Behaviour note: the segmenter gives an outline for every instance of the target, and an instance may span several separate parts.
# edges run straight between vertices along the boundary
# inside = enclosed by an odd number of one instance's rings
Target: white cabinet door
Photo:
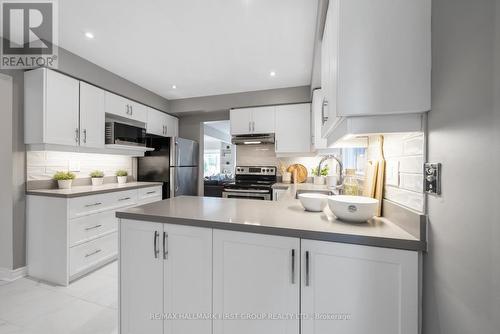
[[[277,107],[271,106],[266,107],[251,108],[252,112],[252,133],[256,134],[260,134],[275,133],[275,108]]]
[[[316,320],[309,318],[303,320],[301,334],[328,334],[332,333],[353,334],[365,333],[382,334],[417,334],[419,326],[418,267],[418,252],[318,241],[302,240],[301,312],[326,317],[341,317],[333,320]]]
[[[298,270],[299,266],[298,255],[301,240],[293,238],[229,231],[213,230],[213,310],[215,315],[230,314],[237,314],[242,316],[237,319],[231,320],[218,319],[214,321],[213,333],[222,334],[274,334],[278,333],[289,334],[299,333],[299,320],[295,318],[277,320],[252,318],[264,314],[284,317],[288,315],[296,315],[299,311],[299,277]]]
[[[305,153],[310,152],[311,147],[310,132],[310,123],[311,115],[310,104],[300,104],[276,106],[276,122],[275,145],[275,149],[276,153]]]
[[[46,70],[45,87],[45,114],[44,143],[65,145],[70,146],[79,146],[79,81],[72,78],[51,70]]]
[[[177,137],[178,135],[178,118],[168,115],[165,114],[165,117],[166,121],[165,126],[166,136],[169,137]]]
[[[80,82],[80,146],[99,148],[104,147],[104,136],[105,114],[105,103],[104,101],[105,91],[97,87],[88,84],[84,82]]]
[[[120,324],[122,334],[141,334],[145,333],[158,334],[163,334],[163,321],[150,319],[152,314],[163,315],[163,266],[164,262],[161,252],[161,236],[163,232],[163,224],[155,223],[123,220],[120,224]]]
[[[164,313],[169,314],[211,314],[212,310],[212,229],[177,225],[164,224]],[[188,319],[172,320],[167,319],[164,324],[164,334],[170,334],[187,333],[208,334],[212,332],[212,319],[203,320],[199,319],[186,320]]]
[[[136,102],[130,101],[129,100],[130,108],[130,113],[129,118],[144,123],[148,122],[147,121],[147,117],[148,107],[142,104]]]
[[[122,97],[117,95],[110,92],[105,92],[105,112],[114,115],[127,118],[130,118],[131,106],[130,101]]]
[[[230,126],[232,135],[237,135],[248,134],[252,132],[252,108],[247,108],[243,109],[230,109]]]
[[[161,136],[165,136],[165,131],[166,119],[165,114],[157,110],[150,108],[148,108],[147,115],[147,119],[146,130],[148,134],[153,134]]]
[[[315,89],[313,92],[313,100],[311,106],[311,141],[312,147],[310,148],[314,151],[320,149],[327,149],[327,140],[322,137],[321,132],[323,116],[323,109],[322,105],[324,96],[323,95],[322,89]]]

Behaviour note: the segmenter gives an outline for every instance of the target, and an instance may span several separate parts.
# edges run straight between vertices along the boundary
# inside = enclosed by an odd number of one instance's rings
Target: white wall
[[[500,1],[488,0],[433,0],[433,49],[432,108],[429,117],[429,162],[443,162],[442,197],[428,197],[429,225],[429,251],[424,258],[424,334],[498,334],[500,330],[500,230],[498,190],[500,148],[494,137],[500,132],[499,124],[494,122],[498,116],[500,104],[494,105],[494,81],[497,82],[497,96],[499,74],[495,75],[494,61],[498,62],[498,38],[495,45],[495,12],[500,5]],[[496,16],[497,33],[500,17]]]
[[[2,122],[0,122],[0,193],[0,268],[13,269],[13,178],[12,141],[13,143],[12,122],[12,81],[11,77],[0,74],[0,110],[2,117]]]

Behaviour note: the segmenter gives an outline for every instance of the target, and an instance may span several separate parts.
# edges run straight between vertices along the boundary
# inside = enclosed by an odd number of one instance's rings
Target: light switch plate
[[[424,191],[429,194],[436,195],[441,195],[441,175],[442,163],[424,163]]]

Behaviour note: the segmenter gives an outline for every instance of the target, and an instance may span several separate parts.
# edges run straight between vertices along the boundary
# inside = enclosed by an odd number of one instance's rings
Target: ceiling
[[[317,0],[126,0],[59,0],[59,44],[64,48],[96,64],[168,99],[173,99],[310,85],[317,9]],[[85,32],[91,32],[95,37],[91,40],[85,36]],[[273,71],[277,74],[273,77],[269,74]]]

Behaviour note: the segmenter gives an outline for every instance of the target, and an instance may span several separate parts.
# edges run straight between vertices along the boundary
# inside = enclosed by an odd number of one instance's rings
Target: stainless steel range
[[[272,200],[272,186],[276,181],[276,167],[272,166],[237,166],[235,173],[235,182],[227,184],[226,185],[223,192],[223,198],[236,198],[262,200]]]

